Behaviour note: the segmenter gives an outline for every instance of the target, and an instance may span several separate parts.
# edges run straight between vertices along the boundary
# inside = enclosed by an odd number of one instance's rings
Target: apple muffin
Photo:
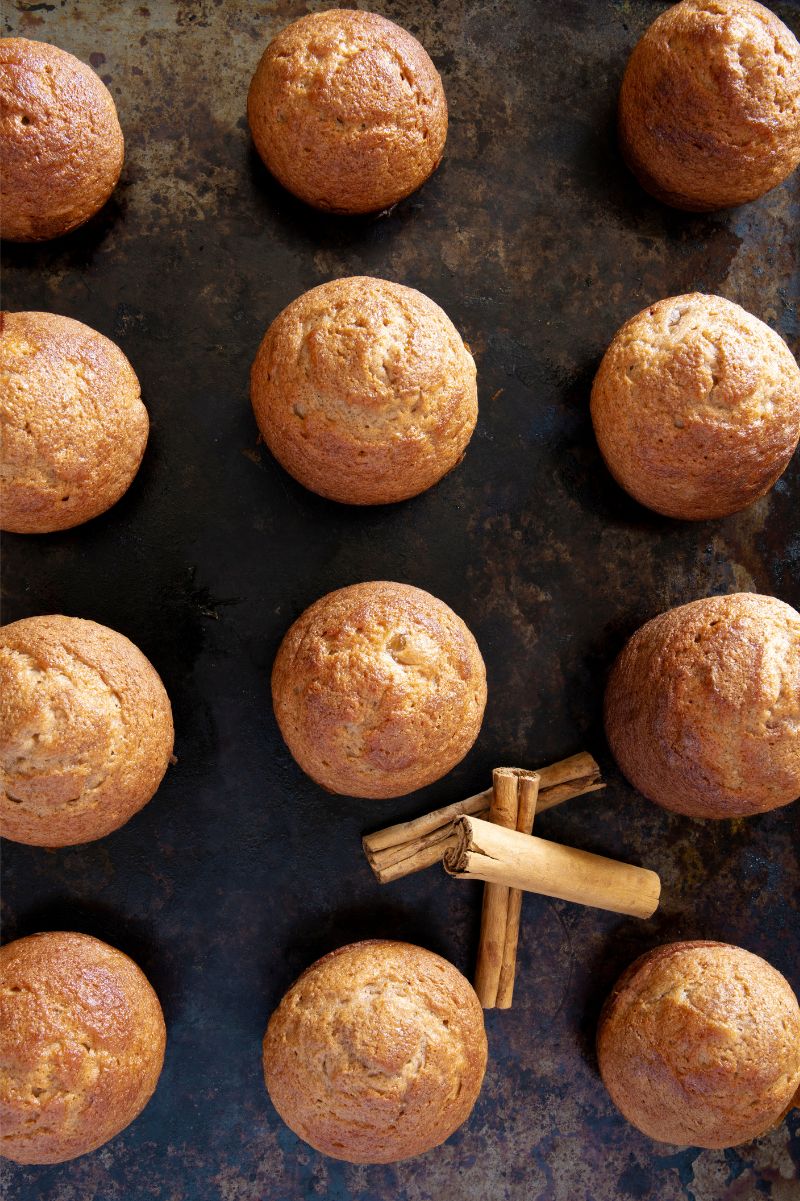
[[[738,946],[703,940],[665,944],[639,957],[618,980],[601,1014],[597,1038],[597,1054],[603,1081],[619,1111],[637,1128],[659,1142],[722,1149],[753,1140],[780,1121],[790,1108],[800,1083],[800,1006],[786,979],[765,960]]]
[[[153,797],[166,771],[173,749],[173,726],[170,702],[158,674],[143,653],[122,634],[88,620],[55,615],[26,618],[0,628],[0,834],[17,842],[50,847],[72,845],[97,839],[119,828]]]
[[[251,371],[251,397],[260,432],[273,455],[294,478],[317,494],[343,503],[368,505],[400,501],[430,488],[461,461],[476,424],[478,405],[475,364],[456,328],[438,305],[417,290],[377,278],[353,277],[331,281],[302,294],[274,320],[262,342]]]
[[[772,11],[753,0],[683,0],[659,15],[636,45],[625,71],[619,101],[619,134],[623,156],[643,187],[660,201],[690,211],[716,210],[753,200],[782,182],[800,163],[800,42]]]
[[[93,937],[73,932],[47,932],[15,940],[0,948],[0,1155],[22,1164],[54,1164],[92,1152],[118,1134],[138,1116],[156,1089],[164,1058],[166,1034],[162,1011],[156,994],[141,970],[126,954]]]
[[[272,674],[273,705],[280,731],[298,765],[315,781],[331,792],[377,799],[402,795],[438,780],[466,755],[480,731],[486,700],[486,673],[477,643],[464,623],[446,604],[419,588],[382,581],[358,584],[329,593],[308,608],[289,629],[279,648]]]
[[[386,209],[419,188],[440,164],[447,134],[447,106],[440,76],[424,48],[411,34],[380,15],[365,11],[335,8],[302,16],[279,33],[266,48],[251,82],[247,105],[248,119],[255,147],[271,173],[293,194],[314,207],[339,213],[363,213]]]
[[[92,68],[56,46],[23,38],[0,38],[0,238],[25,242],[56,238],[85,223],[107,202],[118,181],[124,160],[124,142],[113,97]]]
[[[328,1156],[353,1163],[390,1163],[421,1154],[445,1141],[468,1118],[479,1093],[486,1068],[487,1048],[483,1012],[474,990],[461,973],[447,961],[425,949],[403,942],[368,940],[343,947],[314,963],[287,992],[270,1019],[263,1043],[263,1065],[267,1091],[281,1118],[300,1138]]]
[[[610,747],[625,777],[646,797],[671,811],[701,818],[737,818],[763,812],[791,803],[800,795],[800,614],[776,597],[739,593],[700,599],[662,613],[641,627],[625,645],[612,670],[605,694],[605,725]]]

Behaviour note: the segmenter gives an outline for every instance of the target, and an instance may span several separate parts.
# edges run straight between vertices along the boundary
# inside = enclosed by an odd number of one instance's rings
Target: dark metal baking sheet
[[[646,197],[621,166],[613,135],[614,102],[627,53],[663,4],[640,0],[401,0],[373,5],[419,36],[442,71],[452,114],[445,162],[433,180],[388,216],[350,220],[315,214],[278,189],[253,155],[243,114],[249,77],[268,38],[307,9],[301,2],[56,0],[5,4],[4,32],[52,41],[93,64],[114,93],[127,141],[127,164],[116,197],[88,227],[50,245],[3,248],[4,306],[55,311],[83,320],[120,342],[140,375],[153,430],[143,469],[126,498],[104,517],[66,534],[4,540],[4,620],[57,611],[94,618],[132,637],[161,671],[175,707],[178,761],[154,801],[119,833],[88,846],[51,852],[5,844],[4,938],[55,927],[90,931],[134,955],[160,992],[170,1032],[165,1070],[155,1098],[134,1125],[100,1152],[59,1167],[0,1169],[8,1201],[283,1201],[300,1198],[484,1201],[744,1201],[798,1197],[800,1112],[754,1144],[726,1152],[671,1149],[643,1138],[615,1112],[597,1077],[592,1040],[600,1004],[617,974],[639,952],[663,940],[700,936],[738,942],[767,957],[800,989],[796,807],[736,823],[702,823],[664,814],[629,790],[610,763],[598,718],[606,669],[628,633],[660,609],[709,593],[755,588],[800,606],[800,455],[771,495],[735,518],[697,525],[662,520],[625,498],[604,472],[590,429],[587,392],[600,355],[620,322],[654,299],[692,289],[719,291],[769,321],[798,353],[800,176],[741,210],[699,217],[668,210]],[[485,787],[496,763],[542,764],[586,746],[599,756],[611,787],[545,815],[539,830],[559,840],[655,867],[664,877],[664,901],[652,921],[640,922],[527,896],[514,1011],[487,1015],[492,1061],[473,1117],[442,1149],[395,1167],[351,1167],[318,1156],[281,1125],[262,1088],[259,1045],[268,1015],[291,980],[318,955],[354,937],[386,935],[420,942],[472,971],[480,892],[434,871],[380,889],[360,855],[360,833]],[[294,484],[258,443],[247,394],[249,364],[268,322],[300,291],[334,276],[377,274],[417,286],[441,303],[468,339],[479,365],[481,419],[465,462],[433,492],[396,507],[356,510],[324,502]],[[376,577],[412,582],[447,600],[472,628],[487,659],[490,693],[485,725],[473,753],[440,784],[399,802],[365,802],[327,796],[303,777],[282,746],[270,711],[268,677],[276,646],[292,618],[327,589]],[[800,4],[772,6],[799,33]]]

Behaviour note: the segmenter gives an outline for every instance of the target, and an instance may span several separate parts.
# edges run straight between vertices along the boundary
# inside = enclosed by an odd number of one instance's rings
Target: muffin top
[[[684,0],[659,15],[633,50],[623,79],[619,109],[620,142],[627,161],[644,188],[668,204],[694,211],[714,210],[747,202],[774,187],[790,174],[800,161],[800,43],[773,12],[752,0]]]
[[[41,616],[21,620],[0,628],[0,834],[17,842],[53,847],[81,843],[99,838],[120,827],[150,799],[165,773],[172,752],[173,730],[170,702],[159,677],[145,656],[123,635],[91,621],[61,616]]]
[[[276,459],[305,486],[330,499],[355,504],[385,503],[404,499],[429,488],[461,460],[477,419],[476,365],[453,324],[438,305],[414,289],[380,279],[355,277],[331,281],[302,294],[275,319],[261,344],[251,373],[251,396],[260,431]]]
[[[412,35],[378,14],[355,10],[331,9],[302,17],[283,30],[267,47],[253,77],[248,98],[248,118],[254,142],[267,167],[288,190],[316,208],[344,213],[363,213],[387,208],[419,187],[440,163],[447,134],[447,107],[440,77],[426,51]]]
[[[800,369],[785,343],[772,329],[737,305],[721,297],[696,293],[664,299],[631,318],[616,334],[601,363],[592,388],[591,413],[601,453],[616,480],[641,503],[667,516],[695,520],[718,517],[741,509],[766,493],[788,464],[800,438]]]
[[[418,1155],[442,1143],[466,1120],[477,1098],[486,1068],[487,1048],[482,1009],[472,986],[449,962],[420,947],[400,942],[369,940],[346,946],[321,959],[307,970],[289,990],[270,1019],[263,1046],[265,1081],[273,1104],[284,1121],[302,1139],[328,1156],[354,1163],[388,1163]]]
[[[442,777],[467,753],[479,733],[486,701],[485,667],[476,642],[462,620],[443,602],[416,587],[390,582],[368,582],[331,592],[309,607],[288,630],[277,655],[272,676],[273,705],[280,730],[296,762],[313,779],[331,792],[381,799],[404,794]]]
[[[22,1164],[59,1163],[95,1150],[127,1126],[142,1110],[156,1087],[165,1054],[165,1027],[159,1000],[140,968],[122,952],[92,937],[77,933],[49,932],[16,940],[0,950],[0,1154]]]
[[[667,611],[641,626],[623,649],[612,670],[605,698],[605,724],[610,746],[624,774],[641,793],[665,808],[695,817],[728,818],[751,815],[785,805],[800,796],[800,614],[777,598],[745,593],[701,599]]]
[[[600,1071],[611,1098],[627,1119],[653,1139],[673,1144],[722,1149],[752,1140],[778,1122],[788,1110],[800,1081],[800,1007],[786,979],[763,959],[739,947],[711,941],[691,941],[663,945],[637,959],[615,985],[601,1016],[597,1044]]]
[[[137,472],[147,442],[149,423],[136,375],[122,351],[106,337],[78,321],[44,312],[0,313],[0,414],[4,428],[0,453],[0,528],[17,533],[45,533],[73,527],[107,510],[123,495]]]
[[[21,38],[0,39],[0,237],[17,241],[32,241],[57,237],[84,223],[106,202],[118,180],[124,159],[124,143],[113,98],[93,70],[72,55],[50,44]]]

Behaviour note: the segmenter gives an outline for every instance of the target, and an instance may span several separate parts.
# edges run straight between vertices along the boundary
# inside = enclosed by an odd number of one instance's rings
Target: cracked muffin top
[[[605,695],[605,725],[610,747],[624,775],[645,796],[669,810],[701,818],[735,818],[767,811],[790,803],[800,796],[800,614],[784,602],[769,596],[739,593],[697,600],[665,612],[643,625],[625,645],[612,670]]]
[[[722,1149],[753,1140],[781,1120],[791,1106],[800,1082],[800,1006],[786,979],[765,960],[737,946],[709,941],[691,941],[663,945],[637,959],[618,980],[601,1014],[596,1044],[601,1075],[614,1103],[631,1123],[655,1140],[672,1144]]]
[[[368,582],[330,592],[307,609],[289,629],[279,649],[272,673],[273,708],[281,733],[297,763],[313,779],[331,792],[378,799],[402,795],[438,780],[466,755],[480,731],[486,700],[486,671],[478,646],[465,624],[447,605],[421,589],[393,582]]]
[[[120,499],[134,479],[144,454],[149,428],[148,412],[141,400],[138,379],[123,352],[108,338],[78,321],[49,312],[0,313],[0,416],[3,440],[0,449],[0,529],[17,533],[46,533],[73,527],[104,512]]]
[[[752,0],[684,0],[658,16],[633,50],[623,79],[619,105],[619,129],[622,152],[644,189],[665,203],[692,211],[716,210],[750,201],[782,182],[800,163],[800,43],[773,12]]]
[[[591,414],[601,454],[617,482],[639,502],[667,516],[691,520],[713,519],[740,510],[765,494],[785,470],[800,440],[800,369],[784,341],[770,327],[735,304],[718,296],[695,293],[667,298],[640,312],[618,330],[601,363],[592,387]]]
[[[332,280],[301,295],[274,320],[261,344],[251,372],[251,397],[260,432],[274,456],[301,484],[330,499],[350,504],[378,504],[403,500],[432,486],[460,462],[476,424],[478,407],[475,363],[455,327],[440,307],[418,291],[389,281],[364,276]]]
[[[303,201],[320,209],[343,213],[363,213],[386,209],[418,188],[440,164],[447,133],[447,107],[441,79],[428,54],[413,36],[381,15],[357,10],[331,9],[301,17],[278,34],[265,50],[251,82],[246,109],[253,140],[264,163],[281,184]]]
[[[390,1163],[420,1154],[442,1143],[467,1119],[479,1094],[488,1057],[482,1009],[472,986],[451,963],[415,944],[371,939],[343,947],[314,963],[288,991],[270,1020],[262,1048],[266,1086],[279,1115],[300,1138],[328,1156],[354,1163]]]
[[[0,39],[0,237],[16,241],[32,241],[55,238],[84,223],[103,206],[115,188],[123,165],[124,143],[112,95],[93,70],[71,54],[47,43],[20,38]]]
[[[116,830],[151,799],[163,777],[173,751],[173,727],[170,703],[159,676],[144,655],[124,636],[95,622],[64,616],[39,616],[0,626],[0,834],[17,842],[52,847],[88,842]]]
[[[139,967],[122,952],[92,937],[72,932],[47,932],[20,939],[0,947],[0,1154],[23,1165],[57,1163],[91,1152],[119,1133],[141,1112],[155,1090],[163,1063],[166,1033],[158,997]]]

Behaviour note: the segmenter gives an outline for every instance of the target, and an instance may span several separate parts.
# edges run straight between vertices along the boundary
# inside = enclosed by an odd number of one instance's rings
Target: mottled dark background
[[[598,1079],[592,1043],[599,1006],[617,974],[638,953],[662,941],[696,936],[735,941],[765,956],[800,989],[796,806],[741,822],[703,823],[666,815],[633,793],[615,772],[603,740],[599,713],[606,670],[628,633],[663,608],[711,593],[754,588],[800,606],[800,455],[771,494],[742,514],[711,524],[676,524],[641,509],[615,487],[601,464],[588,417],[588,389],[600,356],[619,323],[653,300],[692,289],[719,291],[768,321],[798,350],[800,176],[740,210],[699,217],[668,210],[646,197],[624,170],[615,147],[612,112],[627,54],[663,3],[615,0],[399,0],[373,4],[420,37],[442,72],[452,114],[445,163],[425,188],[382,218],[338,219],[308,211],[272,183],[253,153],[244,117],[247,82],[268,39],[307,8],[302,2],[57,0],[5,4],[4,32],[52,41],[93,64],[114,93],[127,141],[127,163],[116,197],[88,227],[51,245],[4,248],[5,307],[52,310],[83,320],[117,340],[137,369],[152,419],[152,437],[139,479],[111,513],[64,535],[5,538],[4,620],[51,611],[90,617],[130,635],[161,672],[175,707],[178,761],[154,801],[119,833],[89,846],[52,852],[5,844],[4,938],[52,928],[85,930],[121,947],[141,964],[160,993],[170,1031],[165,1070],[155,1098],[132,1127],[96,1154],[57,1168],[0,1168],[8,1201],[284,1201],[305,1198],[417,1201],[793,1200],[800,1196],[800,1111],[757,1142],[726,1153],[669,1148],[642,1137],[615,1112]],[[385,935],[421,942],[472,972],[480,891],[434,870],[381,889],[360,856],[360,833],[486,787],[498,762],[537,766],[587,746],[595,752],[611,780],[609,789],[543,816],[540,833],[658,869],[666,885],[659,913],[646,923],[527,896],[515,1009],[487,1015],[492,1058],[473,1118],[442,1148],[396,1167],[354,1167],[321,1158],[280,1123],[261,1084],[260,1042],[268,1015],[291,980],[318,955],[355,937]],[[248,368],[267,323],[300,291],[341,274],[376,274],[417,286],[444,306],[475,351],[482,416],[465,462],[434,491],[397,507],[355,510],[319,500],[286,477],[259,443],[248,401]],[[270,710],[268,675],[281,634],[306,605],[333,587],[381,577],[422,585],[452,605],[474,630],[489,667],[489,706],[480,740],[462,765],[426,793],[382,804],[327,796],[301,775],[282,745]],[[773,6],[800,33],[800,3]]]

